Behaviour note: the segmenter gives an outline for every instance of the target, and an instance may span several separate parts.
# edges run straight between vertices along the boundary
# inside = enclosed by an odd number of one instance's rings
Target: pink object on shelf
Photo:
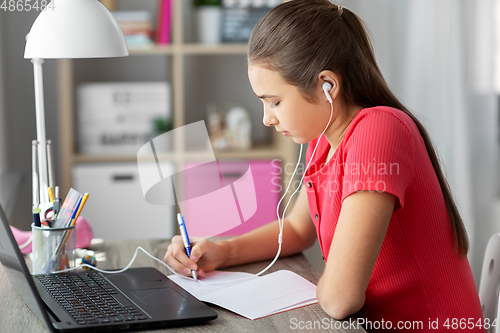
[[[261,161],[250,161],[249,164],[234,162],[219,163],[218,177],[214,181],[213,170],[199,172],[199,167],[196,173],[186,173],[194,164],[185,164],[185,172],[184,184],[185,197],[190,199],[179,203],[186,222],[186,226],[190,237],[234,236],[243,234],[277,219],[276,214],[276,207],[279,200],[281,187],[281,164],[275,160],[265,160]],[[216,191],[203,190],[204,186],[213,189],[213,181],[221,183]],[[200,192],[205,194],[200,196],[195,194]]]
[[[172,0],[160,0],[158,15],[157,30],[157,43],[164,45],[170,44],[171,38],[172,13]]]
[[[94,237],[91,227],[87,220],[81,215],[76,222],[76,230],[77,234],[76,241],[76,248],[85,248],[90,246],[91,241]],[[11,230],[18,245],[20,246],[26,243],[31,236],[32,231],[22,231],[14,227],[10,226]],[[27,246],[21,249],[21,253],[26,254],[30,253],[32,250],[32,245],[30,242]]]

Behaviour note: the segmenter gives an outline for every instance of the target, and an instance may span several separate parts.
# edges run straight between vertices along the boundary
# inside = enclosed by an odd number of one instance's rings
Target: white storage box
[[[153,131],[153,120],[157,118],[171,119],[171,108],[170,87],[167,82],[121,82],[107,83],[87,83],[79,86],[77,94],[77,108],[78,148],[80,153],[99,155],[135,155],[140,147],[150,139]]]
[[[115,239],[170,239],[176,230],[174,206],[162,206],[149,204],[144,200],[139,177],[137,163],[115,163],[111,164],[78,164],[73,167],[73,187],[81,193],[89,192],[89,198],[81,214],[86,218],[91,225],[96,238]],[[172,163],[172,172],[174,167]]]

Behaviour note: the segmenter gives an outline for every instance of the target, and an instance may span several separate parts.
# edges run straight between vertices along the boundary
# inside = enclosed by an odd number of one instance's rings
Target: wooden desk
[[[335,323],[317,304],[316,304],[252,321],[222,308],[210,305],[219,314],[218,318],[201,325],[151,331],[155,332],[248,332],[281,332],[298,331],[331,332],[365,332],[362,328],[356,329],[335,329]],[[48,332],[47,328],[35,316],[18,296],[9,283],[2,266],[0,264],[0,332],[19,333],[31,332],[29,333]],[[125,267],[128,263],[137,247],[141,246],[147,251],[158,258],[163,258],[168,245],[167,241],[153,240],[114,241],[108,240],[99,244],[92,245],[92,249],[96,251],[96,256],[106,258],[98,263],[98,267],[104,269],[115,269]],[[290,257],[279,259],[268,272],[284,269],[293,271],[317,285],[320,276],[302,254]],[[140,251],[132,267],[152,266],[167,275],[171,274],[166,267],[155,261]],[[242,271],[257,273],[267,266],[270,262],[260,262],[251,264],[227,268],[228,271]],[[318,329],[305,329],[306,325],[314,325],[315,320]],[[343,322],[337,322],[338,327]]]

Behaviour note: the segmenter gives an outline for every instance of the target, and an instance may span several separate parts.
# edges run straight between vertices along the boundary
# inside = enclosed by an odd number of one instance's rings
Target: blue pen
[[[80,198],[77,205],[76,206],[72,214],[70,219],[64,227],[70,227],[72,222],[75,218],[80,206],[82,202],[83,197],[80,197]]]
[[[178,223],[181,235],[185,249],[187,256],[190,257],[191,253],[191,246],[186,228],[185,226],[184,219],[180,213],[178,213],[177,216]],[[193,270],[191,270],[191,273],[195,281],[197,281],[196,272]]]

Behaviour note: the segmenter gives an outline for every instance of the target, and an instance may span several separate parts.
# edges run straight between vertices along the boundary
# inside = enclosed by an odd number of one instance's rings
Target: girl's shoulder
[[[377,106],[368,108],[360,109],[354,117],[346,131],[343,142],[344,145],[353,139],[380,140],[399,140],[406,139],[413,141],[417,138],[419,132],[416,124],[410,116],[403,111],[391,107],[383,106]]]
[[[394,141],[399,142],[404,141],[408,142],[410,146],[419,136],[419,132],[417,126],[410,116],[401,110],[386,106],[377,106],[373,107],[365,108],[359,110],[351,121],[340,144],[340,150],[346,153],[348,149],[361,143],[374,142],[383,145]],[[322,152],[330,147],[327,141],[323,139],[318,143],[321,136],[309,142],[306,158],[309,160],[312,153],[312,148],[317,146],[317,151],[314,155],[323,160]]]
[[[384,106],[376,106],[374,107],[364,108],[359,110],[355,116],[352,121],[353,125],[362,122],[365,124],[370,123],[374,125],[383,125],[402,126],[406,127],[411,132],[415,126],[416,129],[416,124],[408,114],[401,110],[392,107]]]

